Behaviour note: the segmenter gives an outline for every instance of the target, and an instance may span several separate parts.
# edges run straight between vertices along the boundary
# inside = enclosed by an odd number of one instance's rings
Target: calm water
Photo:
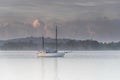
[[[36,56],[36,52],[38,51],[0,51],[0,80],[120,80],[120,51],[88,51],[72,52],[65,55],[65,57],[61,58],[37,58]]]

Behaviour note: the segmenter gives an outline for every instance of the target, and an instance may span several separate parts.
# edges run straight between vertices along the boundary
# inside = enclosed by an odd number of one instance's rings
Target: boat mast
[[[42,49],[44,52],[44,37],[42,35]]]
[[[57,33],[57,24],[56,27],[56,53],[58,49],[58,44]]]

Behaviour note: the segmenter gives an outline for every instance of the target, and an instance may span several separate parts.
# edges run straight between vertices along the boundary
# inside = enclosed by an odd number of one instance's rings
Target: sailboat
[[[44,47],[44,37],[42,37],[42,47],[43,51],[37,53],[37,56],[40,57],[63,57],[65,54],[65,52],[58,52],[58,46],[57,33],[57,25],[56,28],[56,40],[55,38],[56,49],[54,50],[48,49],[50,50],[45,50]]]

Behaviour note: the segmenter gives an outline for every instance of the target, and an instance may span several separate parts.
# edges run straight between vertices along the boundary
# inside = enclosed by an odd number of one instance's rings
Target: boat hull
[[[39,52],[38,54],[37,52],[37,57],[64,57],[65,53],[49,53]]]

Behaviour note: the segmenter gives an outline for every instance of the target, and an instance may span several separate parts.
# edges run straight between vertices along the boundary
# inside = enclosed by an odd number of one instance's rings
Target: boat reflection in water
[[[57,58],[50,58],[52,59],[44,58],[40,58],[41,62],[41,80],[59,80],[58,75],[58,62]],[[48,62],[49,59],[49,64]]]

